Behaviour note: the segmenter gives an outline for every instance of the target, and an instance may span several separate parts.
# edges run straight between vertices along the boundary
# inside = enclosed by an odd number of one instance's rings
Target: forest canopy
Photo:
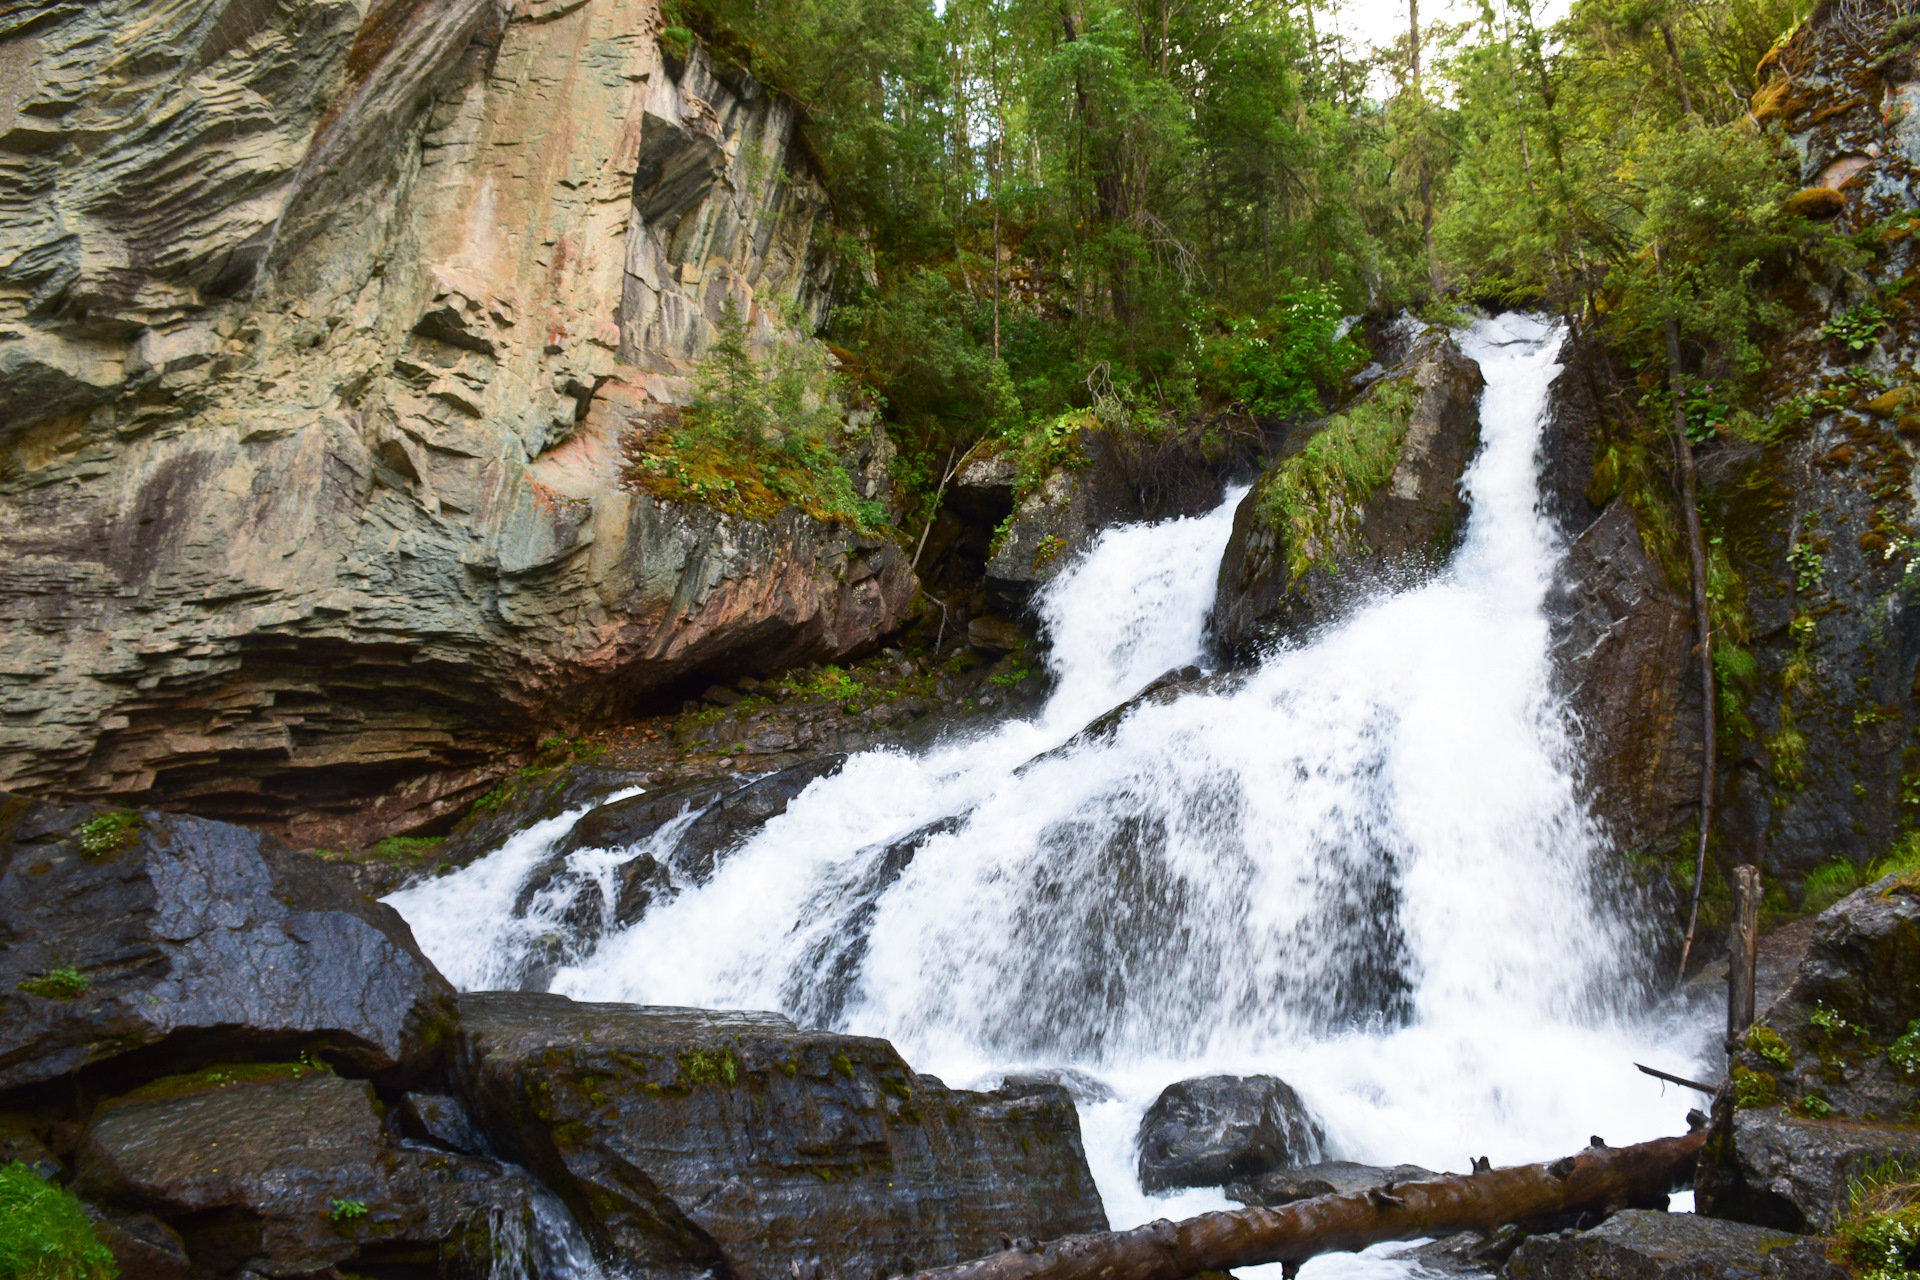
[[[989,434],[1020,441],[1070,410],[1096,409],[1105,423],[1148,432],[1230,410],[1276,417],[1324,411],[1362,354],[1339,317],[1408,307],[1440,320],[1473,303],[1524,304],[1572,315],[1610,314],[1624,351],[1656,362],[1663,319],[1677,312],[1723,383],[1752,368],[1771,315],[1750,285],[1814,230],[1786,212],[1792,170],[1783,141],[1749,116],[1757,65],[1804,14],[1806,0],[1577,0],[1566,19],[1544,25],[1523,0],[1483,0],[1475,21],[1425,25],[1413,0],[1393,45],[1364,54],[1340,35],[1337,10],[1319,0],[844,0],[675,0],[666,40],[704,42],[795,98],[835,199],[839,274],[828,340],[887,403],[909,492],[930,490],[943,458]]]

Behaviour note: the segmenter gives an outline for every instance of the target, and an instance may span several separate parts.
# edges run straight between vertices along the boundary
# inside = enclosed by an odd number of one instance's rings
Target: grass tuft
[[[29,1165],[16,1162],[0,1167],[0,1280],[112,1280],[119,1271],[112,1253],[99,1240],[79,1201],[68,1191],[39,1177]]]

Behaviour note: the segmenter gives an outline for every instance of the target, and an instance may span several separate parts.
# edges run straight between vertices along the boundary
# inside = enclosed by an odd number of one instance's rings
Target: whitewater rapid
[[[1487,377],[1480,452],[1463,480],[1473,514],[1445,572],[1374,599],[1340,623],[1200,692],[1135,708],[1102,740],[1073,736],[1168,669],[1207,661],[1204,626],[1237,495],[1201,518],[1110,529],[1038,599],[1056,686],[1038,716],[917,755],[884,749],[856,755],[731,853],[710,881],[686,889],[552,979],[552,989],[580,999],[781,1010],[804,1023],[890,1038],[914,1066],[958,1085],[989,1086],[1008,1071],[1070,1066],[1101,1082],[1114,1096],[1079,1105],[1090,1160],[1114,1227],[1226,1206],[1217,1189],[1146,1198],[1133,1177],[1132,1133],[1152,1097],[1173,1080],[1215,1072],[1276,1074],[1292,1084],[1324,1125],[1330,1157],[1461,1170],[1477,1155],[1501,1164],[1567,1154],[1598,1132],[1614,1145],[1682,1131],[1693,1098],[1635,1072],[1636,1059],[1684,1069],[1705,1056],[1705,1036],[1688,1021],[1646,1013],[1632,912],[1604,879],[1608,844],[1580,800],[1570,728],[1552,689],[1546,600],[1562,547],[1539,508],[1536,452],[1561,335],[1542,321],[1508,314],[1460,334]],[[496,983],[526,922],[508,919],[519,886],[578,814],[539,824],[463,872],[392,896],[429,955],[463,988]],[[1361,1277],[1401,1265],[1373,1256],[1312,1264]],[[900,871],[887,846],[945,818]],[[671,868],[671,830],[648,846]]]

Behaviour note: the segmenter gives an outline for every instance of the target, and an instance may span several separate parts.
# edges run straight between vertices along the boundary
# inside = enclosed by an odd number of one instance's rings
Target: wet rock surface
[[[762,319],[756,342],[791,340],[782,313],[822,320],[833,272],[821,232],[830,205],[788,99],[693,52],[663,56],[652,0],[525,4],[438,0],[358,7],[329,0],[230,5],[112,0],[37,12],[7,94],[20,123],[0,146],[0,169],[23,196],[0,215],[0,257],[20,265],[0,319],[0,787],[172,807],[260,824],[304,846],[355,846],[450,819],[528,759],[540,738],[629,713],[635,701],[726,668],[763,672],[868,647],[903,621],[915,581],[895,543],[789,509],[762,520],[657,498],[632,482],[630,448],[693,392],[688,376],[726,297]],[[885,440],[853,436],[855,483],[863,499],[885,500]],[[88,120],[86,148],[57,145],[77,118]],[[114,89],[122,65],[141,68],[137,87]]]
[[[255,830],[184,816],[48,804],[0,795],[0,1090],[39,1083],[92,1067],[113,1076],[191,1066],[232,1056],[311,1049],[362,1073],[399,1080],[427,1070],[454,1017],[453,991],[418,949],[398,913],[361,895],[340,872]]]
[[[1226,1184],[1225,1191],[1228,1198],[1249,1206],[1277,1206],[1325,1195],[1344,1194],[1384,1185],[1421,1180],[1435,1176],[1434,1171],[1410,1164],[1387,1167],[1340,1161],[1328,1161],[1269,1170],[1242,1181]]]
[[[1478,404],[1484,381],[1476,363],[1464,356],[1448,333],[1431,328],[1410,342],[1395,366],[1337,414],[1296,431],[1236,510],[1233,532],[1219,569],[1219,588],[1210,623],[1216,640],[1230,650],[1247,651],[1270,638],[1301,633],[1335,618],[1355,592],[1397,575],[1420,572],[1440,563],[1451,549],[1468,511],[1457,484],[1479,443]],[[1339,426],[1349,414],[1388,412],[1404,419],[1404,432],[1392,447],[1386,478],[1350,511],[1344,498],[1316,515],[1305,537],[1265,509],[1265,498],[1283,472],[1312,466],[1303,453],[1320,433]],[[1408,403],[1403,413],[1384,407],[1396,395]]]
[[[1696,1181],[1702,1212],[1795,1231],[1830,1231],[1847,1211],[1851,1179],[1889,1160],[1920,1160],[1920,1136],[1908,1124],[1920,1099],[1920,1076],[1908,1037],[1920,1016],[1920,887],[1893,875],[1842,900],[1813,920],[1792,982],[1765,1007],[1733,1057],[1729,1081],[1715,1102],[1713,1135],[1703,1153]]]
[[[440,1266],[453,1275],[480,1277],[491,1271],[501,1219],[530,1217],[532,1185],[524,1175],[493,1161],[400,1146],[386,1136],[370,1083],[294,1068],[276,1078],[245,1080],[246,1067],[159,1080],[103,1105],[79,1141],[76,1189],[94,1201],[160,1223],[167,1234],[120,1228],[155,1253],[170,1254],[173,1241],[200,1274],[304,1274],[332,1267],[430,1275]],[[119,1250],[134,1267],[152,1261],[130,1240]]]
[[[1006,606],[1018,610],[1038,586],[1052,579],[1104,529],[1119,524],[1202,514],[1218,504],[1231,484],[1250,482],[1293,430],[1292,423],[1264,423],[1237,415],[1181,424],[1152,440],[1118,436],[1087,413],[1068,450],[1072,459],[1043,476],[1025,493],[1016,493],[1016,468],[1011,458],[984,452],[970,460],[954,478],[958,504],[966,511],[1003,513],[986,566],[989,592]]]
[[[1060,1086],[1032,1081],[987,1094],[960,1093],[913,1072],[884,1041],[797,1029],[777,1015],[578,1004],[551,995],[483,994],[462,997],[462,1023],[453,1068],[456,1085],[502,1152],[529,1167],[579,1210],[588,1210],[607,1246],[651,1268],[688,1272],[724,1266],[742,1280],[760,1280],[818,1266],[847,1275],[937,1265],[988,1252],[1004,1237],[1042,1239],[1106,1226],[1085,1160],[1072,1100]]]
[[[1817,1247],[1799,1244],[1793,1235],[1771,1229],[1695,1215],[1631,1209],[1617,1213],[1595,1229],[1531,1237],[1519,1245],[1502,1274],[1512,1280],[1592,1280],[1595,1276],[1616,1280],[1737,1280],[1741,1277],[1776,1277],[1780,1280],[1840,1280],[1847,1271],[1828,1260]]]
[[[1291,1087],[1273,1076],[1209,1076],[1178,1082],[1164,1090],[1146,1112],[1136,1135],[1138,1177],[1142,1188],[1149,1192],[1179,1187],[1222,1186],[1290,1165],[1319,1153],[1325,1136]]]

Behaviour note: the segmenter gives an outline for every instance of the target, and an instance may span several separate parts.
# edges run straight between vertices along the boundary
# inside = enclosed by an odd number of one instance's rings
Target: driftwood
[[[1282,1206],[1210,1213],[1176,1223],[1162,1220],[1126,1231],[1065,1237],[1043,1244],[1028,1243],[972,1261],[918,1272],[911,1280],[1184,1280],[1201,1272],[1272,1263],[1297,1264],[1320,1253],[1358,1250],[1377,1242],[1443,1235],[1470,1229],[1491,1231],[1505,1224],[1552,1214],[1618,1208],[1689,1184],[1706,1133],[1700,1132],[1619,1148],[1595,1147],[1551,1163],[1509,1167],[1314,1198]]]
[[[1745,1033],[1755,1019],[1758,918],[1762,898],[1761,869],[1753,864],[1734,867],[1732,880],[1733,910],[1729,933],[1729,964],[1728,1044],[1732,1047]]]

